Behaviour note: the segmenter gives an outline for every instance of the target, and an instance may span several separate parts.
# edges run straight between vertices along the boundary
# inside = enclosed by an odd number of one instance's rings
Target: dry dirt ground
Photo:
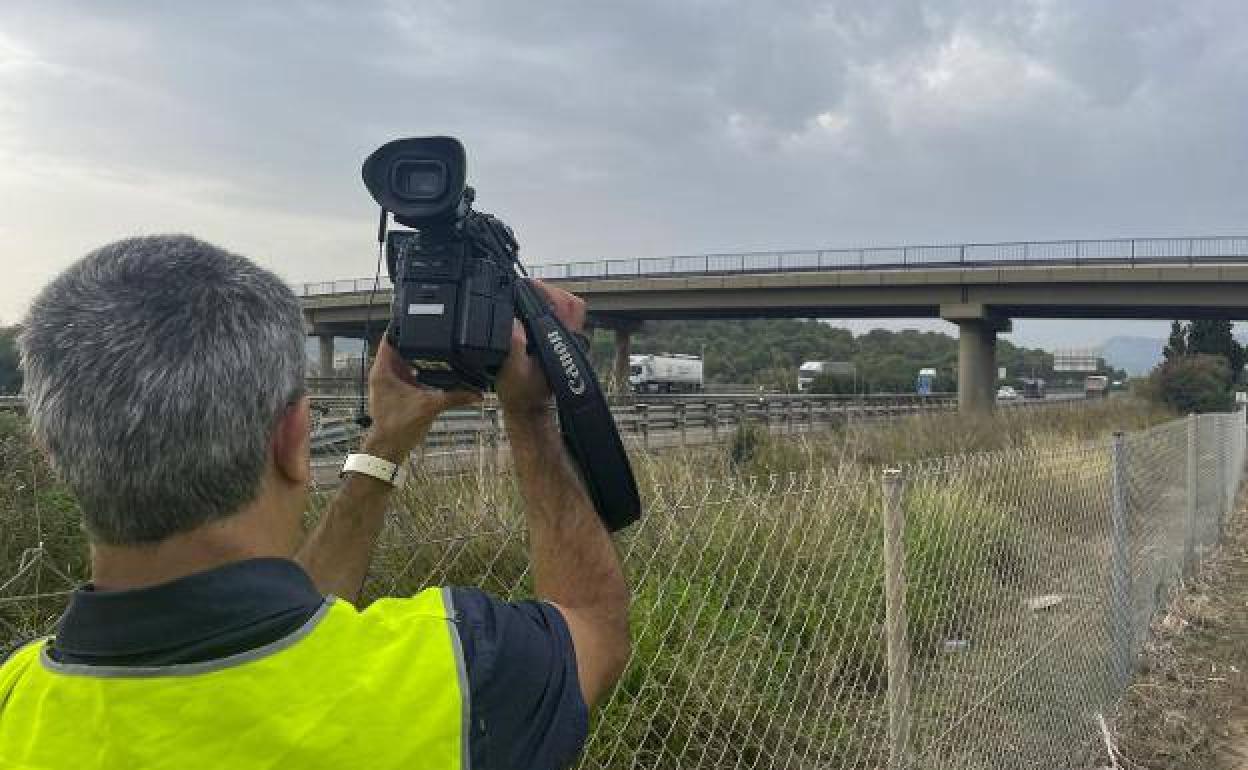
[[[1192,579],[1187,581],[1154,624],[1153,633],[1144,651],[1140,672],[1128,692],[1118,717],[1114,721],[1109,742],[1117,754],[1117,767],[1126,770],[1145,768],[1152,770],[1248,770],[1248,512],[1241,497],[1237,515],[1228,520],[1225,544],[1209,555]]]

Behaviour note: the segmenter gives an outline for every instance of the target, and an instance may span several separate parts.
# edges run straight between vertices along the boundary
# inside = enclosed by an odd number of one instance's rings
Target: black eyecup
[[[526,279],[516,282],[516,309],[534,351],[554,394],[562,437],[570,455],[578,469],[593,503],[608,531],[615,532],[637,521],[641,515],[641,504],[632,468],[600,385],[587,358],[573,335],[551,311]]]
[[[418,228],[427,224],[452,217],[458,208],[466,187],[466,153],[461,142],[451,137],[423,137],[394,140],[375,150],[365,161],[361,170],[363,181],[370,194],[382,208],[391,212],[397,222]],[[442,165],[445,170],[445,184],[443,194],[433,199],[416,199],[400,195],[394,188],[393,173],[399,163],[434,162]]]

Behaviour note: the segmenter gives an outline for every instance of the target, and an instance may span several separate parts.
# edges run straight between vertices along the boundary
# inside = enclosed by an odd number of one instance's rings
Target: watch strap
[[[347,457],[342,467],[341,473],[354,472],[372,477],[397,487],[401,485],[404,479],[403,466],[372,455],[361,453],[350,453]]]

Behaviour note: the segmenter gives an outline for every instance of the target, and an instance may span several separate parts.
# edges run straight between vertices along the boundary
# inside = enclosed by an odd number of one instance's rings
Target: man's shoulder
[[[562,612],[553,604],[535,600],[505,601],[477,588],[453,587],[449,592],[456,629],[460,638],[471,692],[472,722],[474,726],[473,757],[475,767],[564,767],[570,764],[583,745],[588,732],[588,711],[580,689],[572,639]]]
[[[340,599],[334,600],[334,607],[352,612],[360,619],[382,625],[397,623],[407,624],[414,621],[426,620],[433,621],[454,621],[454,609],[451,589],[444,587],[429,587],[412,596],[402,597],[383,597],[371,602],[362,609],[357,609],[347,601]]]
[[[534,600],[506,601],[476,587],[431,587],[409,597],[382,597],[359,609],[339,598],[330,605],[327,619],[348,644],[382,653],[397,646],[416,647],[450,641],[467,671],[473,692],[480,692],[501,681],[511,679],[518,671],[537,676],[567,671],[575,685],[575,654],[569,629],[559,609],[550,603]],[[450,637],[444,632],[448,627],[454,630]]]
[[[0,656],[0,668],[6,668],[10,666],[27,666],[37,658],[44,646],[51,637],[43,636],[22,643]]]
[[[37,664],[38,660],[47,641],[45,636],[26,643],[12,650],[0,659],[0,703],[2,703],[16,681],[28,671],[32,666]]]

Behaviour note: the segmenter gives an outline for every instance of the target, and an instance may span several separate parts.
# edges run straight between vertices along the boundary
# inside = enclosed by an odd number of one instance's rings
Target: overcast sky
[[[448,132],[465,141],[481,204],[514,224],[530,262],[746,249],[1147,235],[1236,234],[1248,231],[1248,5],[1240,0],[920,0],[833,2],[680,0],[495,2],[73,2],[5,0],[0,7],[0,323],[18,321],[32,295],[59,269],[95,245],[137,232],[188,231],[253,257],[293,281],[371,274],[376,214],[357,176],[360,160],[378,144],[398,136]],[[1021,322],[1014,337],[1026,343],[1085,344],[1115,333],[1165,333],[1157,324]]]

